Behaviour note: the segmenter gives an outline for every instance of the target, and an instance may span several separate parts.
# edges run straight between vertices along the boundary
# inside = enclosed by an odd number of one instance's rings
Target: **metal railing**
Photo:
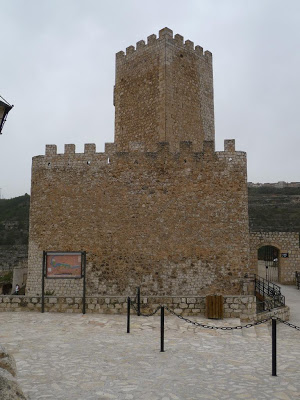
[[[299,291],[300,287],[300,271],[296,271],[295,273],[296,285]]]
[[[258,299],[257,304],[257,313],[267,311],[280,307],[285,306],[285,296],[281,295],[281,287],[257,275],[255,275],[255,294]]]

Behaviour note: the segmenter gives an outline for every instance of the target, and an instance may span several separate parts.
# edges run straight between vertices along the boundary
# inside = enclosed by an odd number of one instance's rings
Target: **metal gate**
[[[260,276],[269,281],[278,282],[279,278],[279,251],[276,247],[272,246],[262,246],[258,251],[258,271]]]

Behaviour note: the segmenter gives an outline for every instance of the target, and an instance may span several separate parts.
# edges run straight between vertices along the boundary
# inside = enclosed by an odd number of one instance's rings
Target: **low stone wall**
[[[283,320],[284,321],[288,321],[290,318],[290,309],[288,306],[285,306],[278,308],[271,311],[267,311],[260,313],[256,315],[254,320],[257,321],[261,321],[264,319],[266,319],[275,316]]]
[[[149,313],[155,310],[158,306],[162,304],[167,306],[178,314],[187,316],[200,315],[205,315],[205,297],[190,297],[186,296],[182,297],[145,297],[141,296],[141,311],[144,313]],[[253,320],[256,313],[256,300],[254,296],[223,296],[224,300],[224,318],[240,318],[245,321]],[[96,297],[88,296],[86,299],[86,313],[93,313],[125,314],[127,309],[127,298],[119,296]],[[2,296],[0,298],[0,311],[41,311],[41,304],[42,300],[40,296]],[[67,297],[45,296],[45,312],[57,312],[82,313],[82,298],[78,297]]]

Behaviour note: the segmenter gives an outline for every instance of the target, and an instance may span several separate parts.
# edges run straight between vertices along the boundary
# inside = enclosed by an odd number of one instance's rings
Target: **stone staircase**
[[[258,339],[265,338],[271,338],[271,331],[270,324],[268,323],[263,323],[265,324],[258,325],[250,328],[246,328],[242,329],[242,334],[244,337],[255,338],[260,338]]]

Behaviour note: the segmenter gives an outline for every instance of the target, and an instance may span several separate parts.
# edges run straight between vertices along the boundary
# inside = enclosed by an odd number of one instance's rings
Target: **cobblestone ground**
[[[138,400],[249,399],[273,399],[291,400],[300,399],[300,332],[281,324],[278,325],[278,377],[271,377],[271,344],[270,327],[265,324],[247,329],[228,331],[216,331],[196,328],[166,313],[165,352],[160,354],[160,316],[147,318],[132,316],[131,333],[126,334],[126,316],[98,315],[91,315],[20,313],[0,313],[0,341],[15,357],[18,370],[18,380],[28,399],[83,400],[133,399]],[[209,324],[230,325],[239,324],[239,320],[226,320],[214,322],[210,319]],[[294,299],[300,299],[300,292],[294,292]]]

